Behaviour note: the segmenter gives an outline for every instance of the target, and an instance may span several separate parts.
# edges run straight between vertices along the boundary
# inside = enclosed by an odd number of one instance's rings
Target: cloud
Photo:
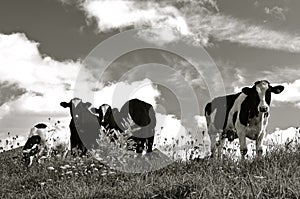
[[[14,33],[10,35],[0,34],[0,58],[1,62],[0,75],[2,82],[1,93],[5,91],[6,95],[10,95],[9,99],[4,99],[1,104],[6,103],[6,112],[39,113],[43,112],[52,113],[59,112],[59,100],[67,97],[70,98],[72,94],[71,90],[67,93],[65,88],[67,83],[70,87],[74,87],[74,83],[77,78],[77,74],[81,67],[81,63],[68,60],[63,62],[59,62],[49,57],[43,57],[40,53],[38,49],[39,44],[30,40],[22,33]]]
[[[49,57],[41,55],[38,48],[39,44],[28,39],[25,34],[17,33],[8,35],[0,34],[0,59],[1,61],[0,74],[1,79],[0,84],[1,99],[0,110],[0,124],[2,130],[7,130],[11,128],[15,128],[22,132],[28,131],[20,128],[20,126],[26,129],[31,127],[35,122],[41,122],[50,117],[64,119],[69,118],[69,111],[59,106],[60,101],[67,101],[71,99],[75,96],[91,102],[96,106],[106,103],[111,104],[115,107],[119,108],[128,100],[134,98],[138,98],[153,105],[155,108],[156,103],[156,99],[160,94],[149,79],[145,79],[128,83],[127,81],[111,83],[108,87],[103,87],[102,83],[98,83],[94,75],[94,71],[84,67],[80,61],[75,62],[68,60],[59,62]],[[100,90],[94,90],[97,85],[102,89]]]
[[[174,28],[182,34],[188,34],[189,31],[185,22],[183,18],[175,7],[165,4],[162,7],[160,3],[143,1],[138,2],[125,0],[116,0],[112,1],[108,0],[103,0],[99,1],[95,0],[90,0],[88,1],[84,1],[81,5],[83,10],[85,10],[88,18],[94,18],[97,20],[98,28],[99,32],[103,32],[107,31],[111,29],[116,29],[125,28],[129,26],[140,27],[150,27],[154,26],[161,27],[165,26]]]
[[[249,84],[248,85],[244,84],[235,85],[233,89],[235,93],[240,92],[241,92],[241,89],[245,86],[252,87],[255,80],[256,81],[259,79],[266,79],[270,82],[272,86],[280,85],[284,85],[284,90],[279,94],[273,94],[272,97],[272,106],[275,106],[279,104],[277,103],[282,103],[293,104],[295,107],[300,108],[300,79],[297,79],[291,82],[284,82],[285,79],[280,77],[279,73],[274,73],[270,71],[266,72],[267,71],[262,72],[265,73],[272,74],[269,76],[265,75],[264,77],[261,77],[252,81],[253,80],[248,80],[254,82]],[[286,68],[286,74],[288,74],[292,71],[296,71],[294,69],[290,69]],[[280,78],[283,82],[277,82],[279,78]]]
[[[97,21],[98,32],[105,32],[117,29],[121,30],[128,28],[155,28],[155,30],[151,29],[141,31],[139,35],[146,38],[150,41],[160,45],[182,39],[184,39],[192,44],[208,46],[212,44],[212,38],[218,41],[227,41],[253,47],[294,52],[300,52],[300,36],[283,31],[277,31],[261,25],[252,24],[247,21],[235,18],[218,12],[216,1],[210,0],[194,1],[190,0],[174,1],[138,1],[118,0],[114,1],[104,0],[84,0],[79,3],[81,8],[85,13],[88,19]],[[267,12],[283,19],[285,10],[275,6],[267,9]],[[160,29],[164,29],[164,31],[156,31]]]
[[[272,100],[276,102],[286,103],[290,103],[294,104],[297,108],[300,108],[300,79],[298,79],[291,83],[281,83],[285,88],[283,92],[282,93],[277,95],[273,95]]]
[[[285,9],[281,7],[275,6],[271,8],[267,7],[265,7],[265,13],[273,16],[277,19],[284,21],[286,20],[286,17],[284,13],[288,11],[288,9]]]
[[[209,15],[205,17],[200,15],[198,16],[194,16],[189,19],[189,27],[195,27],[190,31],[195,32],[199,32],[203,35],[207,35],[212,37],[220,41],[228,41],[241,44],[248,46],[269,49],[280,50],[294,52],[300,52],[300,37],[297,35],[293,35],[286,32],[275,31],[260,25],[253,25],[246,21],[241,20],[234,18],[230,16],[226,16],[221,14],[217,14],[213,15]]]
[[[11,83],[7,81],[3,81],[2,83],[0,80],[0,89],[1,93],[0,100],[0,106],[4,104],[4,103],[8,101],[12,101],[23,95],[25,92],[26,94],[26,89],[22,88],[19,87],[18,84],[14,83]]]
[[[130,99],[132,99],[137,98],[146,102],[150,104],[155,108],[157,103],[156,104],[156,100],[160,95],[160,93],[153,84],[151,80],[147,79],[144,79],[144,80],[132,82],[131,83],[125,82],[119,82],[111,84],[98,91],[94,93],[94,100],[93,105],[97,107],[103,104],[108,104],[115,108],[116,108],[120,109],[124,103]]]

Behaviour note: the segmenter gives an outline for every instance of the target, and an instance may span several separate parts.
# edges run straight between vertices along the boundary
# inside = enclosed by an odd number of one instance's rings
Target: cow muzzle
[[[260,106],[259,109],[260,112],[265,113],[269,111],[269,107],[265,106]]]

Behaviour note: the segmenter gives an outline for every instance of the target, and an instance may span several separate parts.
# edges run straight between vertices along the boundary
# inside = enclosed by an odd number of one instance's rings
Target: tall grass
[[[160,198],[255,198],[300,198],[300,154],[299,145],[294,145],[293,151],[288,147],[279,147],[274,149],[261,158],[257,158],[247,159],[242,161],[234,160],[228,156],[221,160],[211,159],[204,159],[184,161],[175,161],[160,169],[153,171],[142,173],[128,173],[113,169],[104,164],[92,157],[75,158],[68,156],[66,160],[62,161],[55,157],[49,159],[45,159],[43,163],[39,164],[35,162],[32,167],[28,168],[24,167],[21,163],[21,148],[15,149],[1,153],[0,158],[0,171],[1,175],[0,182],[0,198]]]
[[[207,159],[195,160],[184,162],[177,161],[161,169],[147,173],[135,174],[112,170],[98,161],[91,157],[77,158],[73,158],[69,157],[63,162],[55,158],[48,159],[42,164],[35,163],[31,168],[24,168],[20,162],[21,148],[2,153],[0,158],[2,163],[0,167],[1,178],[0,183],[0,198],[119,198],[296,198],[300,197],[300,151],[291,151],[284,148],[272,151],[264,157],[260,159],[255,158],[250,160],[238,161],[234,161],[228,157],[220,161],[213,159]]]

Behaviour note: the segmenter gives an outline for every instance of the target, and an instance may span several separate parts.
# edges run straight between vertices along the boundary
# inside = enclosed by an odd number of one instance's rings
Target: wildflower
[[[72,174],[72,171],[67,171],[66,174]]]
[[[54,167],[50,167],[52,166],[46,168],[49,170],[54,170]]]

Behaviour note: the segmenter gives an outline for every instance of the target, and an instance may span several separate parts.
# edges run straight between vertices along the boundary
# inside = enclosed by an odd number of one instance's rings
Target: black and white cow
[[[82,102],[82,100],[78,98],[74,98],[69,102],[61,102],[60,105],[65,108],[69,108],[70,109],[70,113],[72,118],[69,125],[71,134],[71,149],[73,153],[74,148],[81,151],[81,155],[85,155],[87,151],[88,147],[89,149],[94,146],[95,146],[96,142],[96,138],[98,138],[99,134],[100,125],[98,119],[96,115],[92,113],[90,109],[91,103],[87,102],[86,103]]]
[[[280,85],[272,87],[269,82],[265,80],[254,82],[254,87],[244,87],[240,93],[215,98],[205,106],[205,113],[208,131],[211,141],[211,151],[213,156],[217,147],[218,155],[221,155],[221,151],[226,137],[230,142],[237,138],[239,139],[241,153],[243,158],[247,153],[246,137],[253,140],[256,140],[256,152],[260,157],[262,154],[262,141],[266,133],[266,129],[268,122],[271,99],[271,93],[278,94],[284,90],[284,87]]]
[[[105,104],[100,106],[96,111],[99,115],[99,119],[103,121],[101,123],[106,125],[105,127],[110,130],[111,129],[117,130],[121,132],[125,132],[128,127],[124,125],[124,121],[132,120],[134,123],[132,127],[133,131],[132,130],[132,135],[129,139],[134,141],[136,144],[136,153],[142,153],[144,149],[146,143],[146,149],[147,153],[152,151],[153,144],[155,131],[156,121],[155,112],[152,105],[138,99],[131,99],[124,104],[119,111],[115,108],[111,109],[111,107]]]
[[[38,158],[42,157],[43,153],[47,150],[47,157],[49,157],[53,152],[57,152],[61,154],[63,160],[66,156],[70,149],[70,133],[68,129],[64,126],[63,126],[58,123],[54,125],[47,125],[43,123],[39,123],[29,130],[30,132],[27,140],[23,148],[23,157],[22,159],[26,166],[30,166],[32,164],[34,157],[38,156]]]

